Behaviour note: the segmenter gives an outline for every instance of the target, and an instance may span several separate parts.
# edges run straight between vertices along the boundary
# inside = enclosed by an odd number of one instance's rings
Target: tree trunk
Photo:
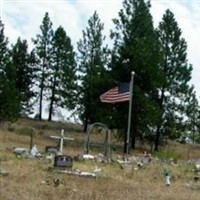
[[[131,125],[132,123],[131,137],[131,148],[134,150],[136,146],[136,134],[137,130],[136,132],[137,128],[137,126],[136,128],[137,124],[136,126],[137,122],[135,117],[133,120],[132,118],[132,122]]]
[[[55,94],[55,87],[56,83],[55,85],[56,81],[56,76],[54,76],[54,80],[52,90],[52,94],[50,100],[49,114],[48,121],[51,121],[52,119],[53,110],[53,106]]]
[[[155,145],[154,150],[157,151],[158,151],[159,142],[160,138],[160,126],[157,127],[157,128],[155,141]]]
[[[161,133],[160,134],[161,124],[163,122],[160,122],[157,127],[155,140],[154,145],[155,143],[154,150],[157,151],[158,151],[159,142]],[[165,86],[163,85],[161,92],[161,97],[159,103],[158,101],[160,109],[162,112],[163,113],[164,113],[164,109],[163,105],[164,101]],[[167,66],[167,64],[164,65]]]
[[[42,75],[41,86],[40,90],[39,103],[39,120],[42,120],[42,105],[43,97],[44,83],[44,72],[45,64],[44,63],[46,62],[43,62],[43,68]]]
[[[33,146],[33,133],[31,133],[30,136],[30,152]]]
[[[84,122],[84,127],[83,132],[86,133],[87,132],[88,124],[88,119],[86,118]]]
[[[52,95],[50,103],[49,112],[48,121],[52,121],[53,105],[53,95]]]
[[[135,133],[132,134],[131,143],[131,148],[134,150],[136,146],[136,138]]]
[[[39,120],[42,120],[42,107],[43,93],[43,85],[40,90],[39,104]]]
[[[125,155],[127,152],[126,153],[127,149],[127,135],[125,130],[124,143],[124,148],[123,151]],[[128,153],[129,153],[129,152],[128,151]]]

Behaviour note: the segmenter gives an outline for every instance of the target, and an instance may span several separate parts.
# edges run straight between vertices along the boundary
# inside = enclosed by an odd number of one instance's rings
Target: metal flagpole
[[[128,121],[127,134],[126,149],[126,158],[128,158],[129,148],[130,138],[130,134],[131,120],[132,104],[133,87],[133,85],[135,72],[133,70],[131,73],[131,79],[129,91],[130,92],[129,101],[129,108]]]

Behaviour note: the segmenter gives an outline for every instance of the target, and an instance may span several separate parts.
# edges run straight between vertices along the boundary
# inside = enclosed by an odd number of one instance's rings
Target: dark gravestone
[[[54,167],[56,168],[63,169],[68,168],[68,169],[70,168],[71,169],[73,164],[73,160],[72,157],[64,155],[57,155],[56,157],[55,155],[54,162]]]
[[[59,149],[55,146],[46,146],[45,151],[46,153],[53,154],[57,154],[58,150]]]

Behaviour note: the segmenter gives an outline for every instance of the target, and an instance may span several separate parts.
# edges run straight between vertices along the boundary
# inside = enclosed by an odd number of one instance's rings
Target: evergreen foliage
[[[18,92],[15,86],[15,71],[13,67],[10,62],[10,56],[8,46],[7,48],[8,43],[8,39],[5,37],[4,32],[4,26],[0,20],[0,121],[4,121],[8,120],[13,121],[17,119],[19,115],[19,105]]]
[[[194,142],[198,141],[200,129],[200,109],[194,88],[190,83],[193,68],[187,59],[187,45],[173,13],[168,9],[164,14],[159,26],[155,30],[150,9],[150,1],[142,0],[124,0],[117,18],[113,19],[115,27],[111,32],[111,38],[114,44],[111,50],[105,45],[104,26],[96,10],[88,21],[87,27],[82,33],[82,38],[77,42],[77,55],[70,38],[61,25],[54,32],[49,15],[46,12],[40,26],[40,32],[33,41],[35,48],[29,52],[27,41],[19,38],[15,44],[8,48],[8,40],[4,34],[4,26],[0,20],[0,121],[8,120],[12,121],[23,115],[30,114],[36,101],[39,105],[38,116],[41,121],[44,108],[44,103],[48,105],[48,120],[52,121],[52,117],[61,108],[66,110],[75,111],[84,125],[85,132],[89,123],[101,122],[106,124],[110,129],[117,128],[126,141],[129,103],[108,104],[100,102],[100,95],[122,82],[129,82],[131,78],[131,71],[135,72],[133,87],[131,133],[131,142],[130,146],[134,149],[136,145],[136,139],[148,141],[157,152],[162,139],[166,137],[174,140],[182,135],[192,136]]]
[[[79,105],[78,112],[80,119],[84,122],[85,126],[84,131],[86,131],[88,122],[92,123],[97,122],[102,119],[100,116],[103,115],[102,103],[100,101],[99,96],[103,93],[108,81],[107,75],[106,68],[108,57],[108,52],[107,48],[103,43],[106,37],[101,34],[105,26],[101,22],[97,13],[98,12],[94,12],[93,16],[88,20],[88,27],[83,32],[83,38],[79,40],[78,44],[78,48],[79,56],[78,54],[79,70],[78,68],[79,74],[79,79],[80,83],[79,92]]]
[[[191,78],[192,66],[188,63],[187,56],[187,45],[185,39],[180,35],[182,34],[181,30],[178,26],[173,13],[168,9],[163,16],[163,18],[159,25],[158,29],[158,33],[159,39],[162,45],[163,61],[160,66],[160,69],[164,75],[165,78],[161,85],[159,89],[159,94],[158,102],[159,106],[162,111],[162,119],[160,123],[157,127],[156,137],[155,142],[155,150],[158,150],[159,141],[161,136],[164,135],[175,134],[183,123],[186,115],[184,111],[187,104],[187,100],[188,93],[191,89],[189,82]]]
[[[196,97],[196,93],[192,90],[192,91],[190,94],[189,92],[186,110],[187,119],[185,123],[186,123],[185,128],[186,126],[186,130],[185,131],[190,138],[192,138],[193,143],[198,142],[199,144],[200,140],[200,106],[198,101]]]
[[[159,64],[161,61],[160,45],[155,31],[153,25],[152,17],[150,13],[150,3],[142,0],[124,0],[123,5],[123,9],[120,10],[119,15],[119,19],[113,19],[116,27],[114,31],[112,31],[111,36],[114,40],[114,49],[112,59],[112,74],[116,81],[125,82],[130,82],[131,71],[135,72],[133,91],[133,104],[131,130],[132,144],[132,148],[135,148],[135,140],[137,135],[141,138],[149,134],[152,134],[152,130],[156,125],[160,119],[160,110],[155,100],[158,96],[158,92],[157,88],[159,87],[162,75],[159,69]],[[117,116],[123,120],[124,128],[127,121],[128,105],[121,105],[116,109],[122,109]]]
[[[76,68],[75,53],[73,49],[73,47],[71,43],[71,39],[67,36],[65,30],[60,26],[55,32],[53,36],[52,42],[53,52],[52,50],[51,65],[51,73],[48,79],[48,80],[50,95],[48,99],[50,101],[49,106],[49,115],[48,120],[50,121],[52,120],[52,116],[55,111],[56,107],[61,107],[67,109],[74,109],[76,104],[77,95],[76,88],[77,90],[76,80],[77,82],[76,72]]]
[[[51,21],[48,13],[45,13],[42,23],[40,26],[40,29],[41,33],[36,36],[36,39],[33,39],[37,56],[38,64],[37,84],[37,85],[39,89],[38,95],[39,101],[39,110],[38,117],[41,121],[42,117],[43,105],[43,100],[47,99],[46,98],[48,82],[46,81],[50,80],[48,78],[50,74],[51,63],[52,49],[52,42],[53,34],[52,23]]]
[[[33,84],[34,79],[35,69],[34,69],[36,61],[34,52],[29,53],[28,50],[28,45],[26,40],[22,41],[19,37],[16,43],[16,44],[12,46],[11,53],[11,65],[13,69],[15,78],[14,76],[11,80],[15,81],[15,87],[19,94],[18,99],[20,103],[20,114],[22,115],[26,115],[31,114],[32,108],[33,110],[32,106],[31,99],[35,96],[33,90],[34,82]]]

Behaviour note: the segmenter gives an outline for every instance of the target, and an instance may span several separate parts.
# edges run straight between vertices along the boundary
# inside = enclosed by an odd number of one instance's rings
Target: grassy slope
[[[193,183],[194,174],[192,171],[192,166],[173,166],[158,162],[153,162],[142,169],[138,171],[127,171],[120,168],[119,164],[115,163],[110,164],[96,163],[93,161],[88,161],[74,162],[73,168],[78,168],[82,170],[91,171],[96,165],[102,169],[102,176],[96,179],[87,177],[81,177],[53,172],[48,170],[53,164],[43,160],[36,160],[17,158],[12,154],[12,147],[17,146],[29,148],[30,137],[25,134],[34,126],[34,143],[36,143],[40,151],[44,151],[45,145],[55,145],[55,141],[49,139],[49,135],[59,135],[61,128],[68,130],[66,135],[75,137],[75,142],[68,142],[64,148],[65,154],[71,155],[75,155],[83,153],[83,146],[84,136],[79,126],[71,124],[52,123],[21,120],[9,127],[6,123],[0,127],[0,167],[10,171],[8,176],[0,176],[0,199],[5,200],[58,200],[62,199],[75,200],[81,199],[84,200],[107,200],[125,200],[133,199],[142,200],[156,199],[163,200],[173,199],[180,200],[200,200],[200,183]],[[177,154],[179,159],[196,158],[200,158],[200,149],[198,145],[179,145],[175,143],[169,143],[162,152],[171,152],[168,154]],[[170,169],[174,175],[171,188],[164,185],[164,179],[162,169]],[[61,184],[56,188],[54,184],[53,179],[61,179]],[[132,152],[133,156],[136,153]]]

